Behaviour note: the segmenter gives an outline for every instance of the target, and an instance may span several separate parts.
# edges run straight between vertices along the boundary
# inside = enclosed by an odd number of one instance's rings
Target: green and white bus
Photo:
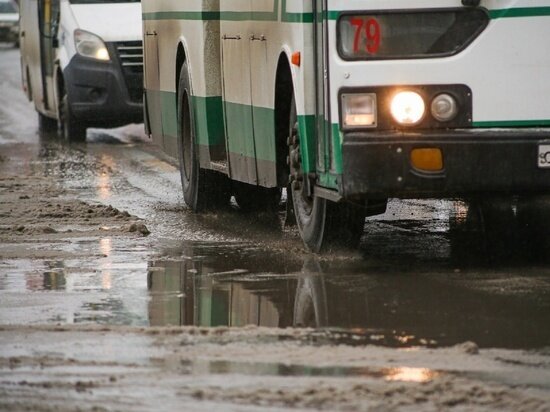
[[[142,0],[145,74],[145,112],[147,133],[168,153],[179,158],[185,202],[196,212],[227,201],[232,194],[241,208],[268,208],[277,203],[282,189],[287,188],[288,209],[292,209],[306,247],[317,252],[336,241],[357,242],[363,231],[365,216],[384,213],[388,197],[464,198],[547,193],[550,188],[550,15],[550,0],[244,0]]]

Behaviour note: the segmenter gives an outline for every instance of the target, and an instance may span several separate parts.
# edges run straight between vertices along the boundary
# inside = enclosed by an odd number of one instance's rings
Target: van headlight
[[[423,98],[418,93],[411,91],[402,91],[394,95],[391,101],[391,107],[390,105],[391,114],[395,121],[401,125],[408,126],[416,125],[423,119],[425,112],[425,104]]]
[[[83,56],[100,60],[105,61],[109,61],[110,59],[109,53],[102,39],[96,35],[89,32],[78,29],[74,30],[74,36],[75,46],[78,53]]]
[[[376,94],[372,93],[345,93],[341,95],[343,129],[364,128],[372,128],[377,126]]]

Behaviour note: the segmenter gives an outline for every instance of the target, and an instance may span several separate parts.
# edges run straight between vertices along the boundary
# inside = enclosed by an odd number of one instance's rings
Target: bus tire
[[[178,154],[184,201],[194,212],[200,212],[229,204],[230,193],[229,182],[225,175],[213,171],[200,168],[197,150],[194,120],[190,99],[191,95],[187,64],[185,61],[181,68],[178,89]]]
[[[363,206],[349,203],[335,203],[326,199],[306,194],[304,181],[308,176],[303,172],[301,164],[300,139],[298,128],[295,103],[293,97],[291,105],[289,128],[289,147],[290,187],[289,191],[299,232],[306,247],[315,253],[329,250],[333,248],[353,248],[357,247],[364,229],[366,210]]]
[[[59,130],[65,141],[72,142],[81,142],[85,141],[86,137],[86,127],[78,122],[74,117],[71,110],[67,94],[65,94],[62,99],[61,103],[59,119]]]
[[[38,123],[39,131],[42,132],[51,132],[56,130],[57,128],[57,124],[55,119],[50,118],[39,112],[37,112],[38,114]]]

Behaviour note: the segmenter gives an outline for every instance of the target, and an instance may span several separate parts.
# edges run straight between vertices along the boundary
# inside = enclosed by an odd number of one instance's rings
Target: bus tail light
[[[342,94],[341,98],[343,119],[343,125],[344,129],[361,128],[372,128],[377,126],[377,121],[376,94],[372,93],[352,93],[348,94]]]

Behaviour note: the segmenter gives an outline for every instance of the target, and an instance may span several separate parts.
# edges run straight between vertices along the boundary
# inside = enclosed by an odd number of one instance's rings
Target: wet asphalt
[[[295,230],[282,227],[280,220],[263,215],[242,213],[234,205],[215,213],[194,216],[183,203],[177,164],[154,147],[138,124],[111,130],[89,129],[86,144],[68,144],[53,134],[38,134],[37,116],[20,89],[18,50],[0,47],[0,156],[0,177],[25,172],[55,180],[56,184],[88,203],[109,205],[143,219],[152,234],[140,239],[103,236],[71,239],[60,242],[0,246],[0,324],[57,324],[90,323],[141,326],[189,325],[206,326],[227,326],[314,327],[318,331],[311,339],[357,344],[369,343],[393,347],[442,347],[473,340],[480,347],[535,349],[550,347],[550,279],[548,221],[542,213],[521,220],[522,203],[514,206],[513,218],[491,221],[479,217],[475,208],[461,200],[392,200],[385,215],[368,218],[359,251],[338,251],[318,257],[305,251]],[[58,253],[13,255],[13,249],[47,249]]]

